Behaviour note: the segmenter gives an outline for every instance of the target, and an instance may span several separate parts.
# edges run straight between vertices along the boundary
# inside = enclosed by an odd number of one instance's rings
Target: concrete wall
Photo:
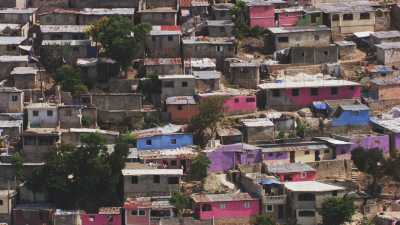
[[[60,124],[60,128],[81,128],[82,126],[81,117],[82,119],[82,114],[81,109],[80,107],[66,106],[61,106],[59,107],[58,108],[58,117]]]
[[[0,23],[4,23],[19,24],[25,24],[31,22],[33,22],[35,18],[34,14],[30,14],[14,13],[5,13],[7,14],[2,14],[2,16],[0,18]]]
[[[160,175],[160,183],[153,183],[153,175],[144,175],[142,176],[138,176],[138,184],[131,184],[131,176],[124,176],[124,198],[130,197],[143,196],[162,196],[169,195],[173,192],[176,192],[180,190],[180,184],[168,184],[168,178],[173,177],[177,177],[180,179],[178,175]]]
[[[229,69],[229,73],[225,75],[229,80],[232,84],[237,85],[241,88],[253,89],[257,89],[257,86],[260,82],[260,70],[259,66],[248,66],[242,67],[236,66],[238,67],[230,67]]]
[[[60,137],[51,135],[47,136],[43,135],[37,136],[31,136],[24,135],[23,138],[23,145],[22,154],[26,162],[44,162],[48,153],[56,148],[59,138]]]
[[[326,160],[328,161],[310,162],[306,163],[318,171],[316,173],[316,179],[318,180],[331,179],[351,179],[353,163],[351,160]]]
[[[177,6],[177,0],[166,0],[162,1],[154,0],[146,0],[145,5],[146,3],[146,9],[150,9],[166,7],[175,8],[176,10]]]
[[[400,63],[400,48],[394,49],[383,49],[379,47],[377,47],[377,57],[378,63],[384,64],[387,65],[391,65]]]
[[[139,12],[140,16],[140,21],[143,23],[147,23],[153,25],[177,25],[177,13],[175,12],[145,12],[141,11],[143,12]]]
[[[28,127],[37,128],[37,127],[44,128],[54,128],[58,126],[58,112],[57,107],[48,107],[50,108],[31,109],[27,109],[28,121]],[[35,116],[34,113],[35,111],[38,112],[38,116]],[[50,113],[49,111],[51,111],[51,115]]]
[[[199,113],[198,106],[196,105],[167,105],[167,112],[169,113],[169,117],[171,122],[177,124],[184,124],[189,123],[192,118],[193,117]]]
[[[71,5],[69,4],[71,0],[29,0],[29,7],[37,8],[41,8],[41,7],[45,6],[49,7],[50,6],[54,7],[67,8]],[[80,0],[83,1],[85,0]]]
[[[23,112],[23,104],[24,94],[23,92],[15,93],[0,92],[0,112],[3,113],[19,113]],[[16,100],[17,101],[13,101],[13,97],[14,95],[14,100]]]
[[[212,37],[229,37],[233,36],[233,32],[234,26],[230,25],[224,26],[212,26],[208,25],[207,27],[209,36]]]
[[[262,141],[269,141],[274,140],[275,136],[275,130],[273,126],[271,127],[244,127],[242,128],[242,132],[244,136],[244,141],[245,139],[246,143],[254,143]]]
[[[290,50],[290,63],[295,64],[315,64],[334,63],[338,61],[338,47],[333,45],[325,47],[292,47]]]
[[[143,107],[142,99],[142,95],[138,94],[128,93],[114,93],[112,94],[94,94],[91,96],[92,100],[92,104],[96,106],[99,110],[141,110]]]
[[[164,99],[167,97],[178,96],[191,96],[195,94],[195,80],[192,76],[187,78],[181,78],[177,79],[173,78],[169,79],[163,79],[161,80],[162,84],[162,89],[161,98]],[[173,81],[173,86],[168,86],[166,85]],[[186,83],[186,87],[184,87],[184,83]]]
[[[394,5],[391,9],[391,21],[392,27],[398,30],[400,30],[400,6],[398,5]]]
[[[12,75],[14,83],[14,86],[19,89],[34,89],[38,87],[39,86],[37,74],[23,74],[21,75]]]
[[[356,32],[374,31],[375,27],[375,12],[369,12],[370,16],[370,19],[365,19],[361,20],[360,17],[360,13],[359,12],[355,13],[351,13],[353,14],[353,20],[343,20],[343,15],[348,14],[346,13],[341,13],[336,15],[339,15],[339,21],[332,21],[332,14],[329,14],[330,22],[330,27],[332,28],[332,32],[335,33],[337,32],[343,34],[350,34]]]
[[[181,64],[170,64],[166,65],[148,65],[144,66],[145,68],[145,74],[148,75],[166,75],[181,74],[183,73]],[[161,53],[164,54],[166,53]]]
[[[148,57],[155,58],[176,58],[181,56],[181,47],[180,35],[152,35],[148,37],[148,42],[147,49]]]
[[[0,8],[11,8],[16,7],[16,0],[4,0],[0,1]]]

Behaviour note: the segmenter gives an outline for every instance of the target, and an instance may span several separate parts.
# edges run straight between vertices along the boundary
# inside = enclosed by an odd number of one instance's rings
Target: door
[[[296,152],[292,151],[290,153],[290,163],[294,163],[295,161],[295,153]]]
[[[182,159],[183,160],[180,160],[181,167],[185,173],[187,169],[187,167],[186,160]]]
[[[320,151],[315,151],[315,161],[320,161]]]
[[[284,206],[282,205],[278,205],[278,219],[284,219]]]

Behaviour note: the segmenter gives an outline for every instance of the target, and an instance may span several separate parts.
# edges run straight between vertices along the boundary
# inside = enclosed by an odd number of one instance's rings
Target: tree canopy
[[[355,212],[355,208],[353,200],[348,198],[329,198],[323,202],[322,207],[320,212],[322,217],[323,223],[325,225],[341,225],[345,223],[346,222],[350,222]]]
[[[59,68],[56,71],[54,78],[56,82],[60,85],[63,91],[71,92],[74,95],[78,95],[82,93],[86,93],[88,90],[87,86],[83,84],[80,73],[79,69],[77,69],[69,65],[64,65]]]
[[[207,156],[203,153],[199,153],[193,160],[192,162],[190,174],[190,178],[194,180],[201,180],[205,178],[207,176],[208,168],[211,162]]]
[[[32,175],[28,180],[28,187],[34,192],[43,192],[48,194],[50,200],[58,207],[65,209],[83,209],[92,212],[103,206],[117,206],[121,204],[121,169],[124,168],[124,164],[128,153],[128,145],[125,143],[117,143],[113,152],[108,152],[105,143],[105,139],[98,134],[81,135],[82,146],[76,147],[68,145],[64,145],[49,154],[48,158],[44,167],[39,168],[33,171]]]
[[[140,51],[144,50],[146,35],[151,31],[151,26],[147,24],[142,24],[134,25],[133,21],[125,17],[119,16],[113,17],[104,17],[90,27],[87,32],[93,39],[96,42],[100,43],[103,51],[102,52],[105,56],[115,60],[119,63],[125,72],[131,64],[132,60],[138,55]]]

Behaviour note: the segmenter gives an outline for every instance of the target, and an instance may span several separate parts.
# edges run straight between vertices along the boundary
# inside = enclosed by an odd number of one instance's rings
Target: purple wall
[[[361,147],[366,150],[374,149],[378,149],[382,150],[384,154],[389,154],[390,152],[390,139],[388,135],[380,135],[374,136],[370,136],[358,137],[350,138],[348,141],[352,143],[351,145],[340,145],[336,146],[336,155],[338,159],[350,159],[351,157],[351,152],[355,149]],[[397,136],[399,136],[397,140],[399,145],[397,146],[400,146],[400,135]]]
[[[394,150],[399,151],[400,149],[400,133],[398,134],[393,134],[393,136],[392,136],[394,140],[394,147],[393,145]]]

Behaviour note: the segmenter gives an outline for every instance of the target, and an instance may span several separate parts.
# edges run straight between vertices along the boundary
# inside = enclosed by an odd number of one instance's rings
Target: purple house
[[[240,164],[251,164],[258,163],[262,162],[261,149],[255,146],[243,143],[235,143],[237,144],[225,145],[221,145],[214,149],[205,151],[207,155],[211,162],[211,163],[208,169],[209,172],[224,172],[234,168]]]
[[[400,149],[400,120],[399,111],[397,108],[393,108],[391,112],[388,113],[392,114],[390,119],[383,119],[377,118],[375,117],[370,119],[370,121],[374,130],[380,133],[386,134],[389,135],[390,141],[390,150],[393,151],[399,151]]]

